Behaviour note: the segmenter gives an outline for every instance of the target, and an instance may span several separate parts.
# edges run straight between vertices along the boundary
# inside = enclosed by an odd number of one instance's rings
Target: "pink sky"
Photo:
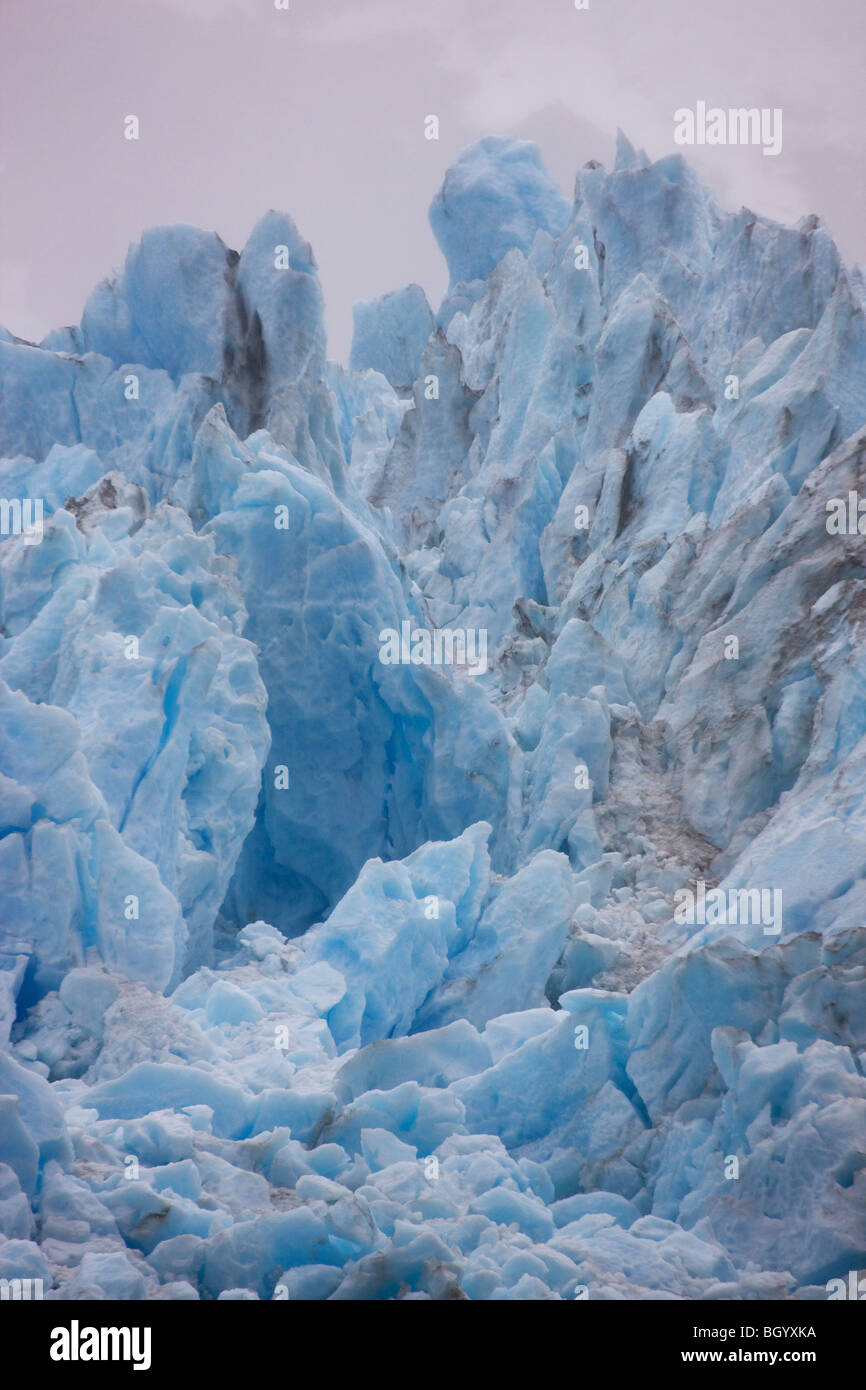
[[[123,261],[128,244],[150,225],[183,222],[214,229],[239,249],[259,215],[271,206],[290,212],[316,251],[328,309],[330,355],[344,360],[350,340],[352,303],[417,280],[437,302],[447,277],[427,222],[427,209],[447,166],[468,143],[491,132],[534,139],[570,197],[575,171],[590,157],[611,164],[617,124],[655,159],[673,150],[673,111],[702,99],[715,106],[782,107],[785,140],[779,158],[765,158],[759,149],[716,147],[687,152],[725,207],[742,205],[788,222],[812,211],[824,216],[849,262],[866,260],[866,198],[862,104],[866,17],[862,0],[699,0],[590,0],[589,11],[576,11],[573,0],[294,0],[286,13],[267,0],[2,0],[0,7],[0,324],[34,340],[53,327],[78,320],[89,289]],[[123,118],[132,112],[141,118],[141,140],[123,140]],[[432,112],[441,118],[441,140],[424,140],[423,119]]]

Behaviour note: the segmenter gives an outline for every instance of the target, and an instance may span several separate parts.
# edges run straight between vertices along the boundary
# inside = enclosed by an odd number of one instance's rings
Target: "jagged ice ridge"
[[[528,143],[487,138],[450,169],[430,213],[452,280],[437,315],[416,285],[359,307],[349,370],[328,363],[315,257],[288,217],[268,212],[239,256],[214,235],[181,226],[150,231],[88,301],[80,324],[31,345],[0,329],[0,492],[44,501],[44,537],[0,540],[0,1278],[43,1278],[48,1298],[561,1299],[826,1297],[826,1281],[866,1264],[866,625],[863,536],[828,530],[826,502],[866,491],[866,333],[862,286],[815,217],[787,229],[747,211],[724,214],[679,155],[651,164],[621,136],[613,172],[588,164],[567,204]],[[379,660],[381,632],[484,629],[489,670]],[[678,894],[782,891],[782,921],[681,920]]]

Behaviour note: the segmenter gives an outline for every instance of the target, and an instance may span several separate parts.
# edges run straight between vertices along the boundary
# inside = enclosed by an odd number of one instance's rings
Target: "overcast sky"
[[[239,250],[258,217],[271,206],[291,213],[316,253],[327,303],[330,355],[342,361],[349,350],[352,303],[417,280],[437,303],[447,279],[426,213],[447,166],[465,146],[486,133],[536,139],[551,170],[571,197],[575,172],[591,157],[611,166],[617,125],[655,159],[673,151],[673,111],[704,99],[709,105],[783,108],[783,150],[776,159],[743,147],[708,147],[687,152],[721,201],[789,221],[814,211],[825,217],[849,263],[866,261],[866,122],[863,117],[866,11],[863,0],[593,0],[588,11],[576,11],[573,0],[290,0],[289,12],[275,10],[274,0],[0,0],[0,322],[20,336],[38,340],[52,327],[78,321],[89,289],[124,260],[127,247],[148,226],[182,221],[214,230]],[[123,139],[123,119],[132,112],[141,119],[140,141]],[[441,140],[424,140],[424,117],[439,116]]]

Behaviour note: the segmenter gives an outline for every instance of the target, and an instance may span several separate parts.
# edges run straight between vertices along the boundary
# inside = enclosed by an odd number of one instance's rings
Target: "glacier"
[[[567,202],[529,143],[491,136],[465,152],[448,172],[429,213],[450,277],[438,310],[416,284],[357,307],[349,367],[329,362],[316,257],[288,215],[268,211],[240,254],[193,227],[151,229],[88,300],[80,323],[32,344],[0,330],[0,492],[43,501],[40,543],[4,525],[0,546],[0,1279],[42,1279],[47,1299],[563,1300],[827,1298],[828,1283],[866,1265],[866,534],[826,524],[832,499],[866,496],[866,327],[862,273],[847,268],[817,216],[786,228],[747,210],[725,213],[679,154],[652,163],[620,134],[613,171],[588,163]],[[381,661],[384,632],[484,632],[487,669],[473,676],[461,662]],[[779,894],[779,918],[761,915],[762,894]]]

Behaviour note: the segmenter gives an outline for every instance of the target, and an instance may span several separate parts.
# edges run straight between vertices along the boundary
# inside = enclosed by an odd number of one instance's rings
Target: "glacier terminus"
[[[451,166],[429,212],[450,280],[438,308],[416,284],[358,306],[349,365],[329,362],[315,253],[287,214],[266,211],[239,254],[213,233],[181,225],[149,230],[86,302],[81,321],[34,344],[0,331],[0,1279],[40,1282],[46,1299],[562,1300],[843,1298],[866,1264],[866,525],[866,325],[863,282],[816,216],[787,228],[747,209],[724,212],[679,152],[653,163],[620,135],[614,170],[588,163],[566,200],[531,143],[489,136]]]

